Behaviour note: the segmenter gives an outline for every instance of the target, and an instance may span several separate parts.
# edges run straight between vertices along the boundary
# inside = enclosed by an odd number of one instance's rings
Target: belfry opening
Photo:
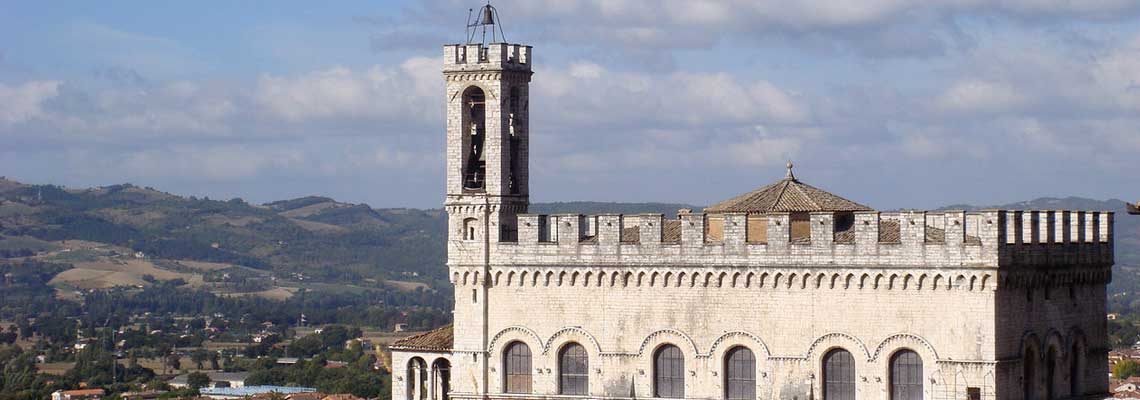
[[[475,85],[465,90],[463,95],[464,115],[465,140],[467,152],[463,175],[464,179],[463,189],[480,190],[485,189],[486,161],[485,143],[486,139],[486,98],[483,90]]]

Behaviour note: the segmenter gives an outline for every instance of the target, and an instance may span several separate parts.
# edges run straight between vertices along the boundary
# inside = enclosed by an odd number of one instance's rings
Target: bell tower
[[[529,84],[532,73],[531,46],[495,42],[502,39],[495,31],[497,14],[494,7],[488,5],[481,8],[477,22],[468,26],[468,43],[445,45],[443,71],[446,84],[447,119],[447,185],[445,206],[449,214],[449,241],[494,243],[517,241],[517,215],[526,212],[528,204],[528,154]],[[491,43],[486,43],[488,25],[491,29]],[[480,27],[483,31],[482,40],[478,38]]]
[[[464,356],[454,358],[451,368],[451,393],[476,396],[487,393],[492,374],[487,362],[489,339],[489,307],[487,275],[501,245],[518,241],[518,215],[527,212],[529,202],[528,167],[529,132],[529,84],[532,73],[531,46],[504,43],[501,29],[496,33],[498,14],[494,7],[488,4],[480,8],[474,23],[468,18],[466,43],[444,45],[443,73],[446,84],[447,123],[446,138],[446,190],[445,209],[448,215],[447,265],[455,284],[454,332],[465,332],[454,336],[453,351]]]

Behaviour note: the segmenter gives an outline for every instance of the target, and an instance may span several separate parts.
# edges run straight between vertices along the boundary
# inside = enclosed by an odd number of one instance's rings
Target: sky
[[[1140,199],[1140,2],[1131,0],[676,0],[495,0],[506,41],[534,46],[534,74],[531,85],[531,201],[657,201],[708,205],[782,178],[789,159],[799,180],[879,209],[928,209],[961,202],[988,206],[1045,196]],[[440,207],[444,196],[444,92],[441,72],[442,44],[463,42],[467,12],[484,1],[243,1],[239,2],[71,1],[0,1],[0,175],[25,182],[85,187],[128,182],[178,194],[263,202],[316,194],[379,207]]]

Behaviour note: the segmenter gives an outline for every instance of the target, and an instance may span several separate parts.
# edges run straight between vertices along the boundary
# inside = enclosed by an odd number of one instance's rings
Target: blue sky
[[[960,0],[776,1],[518,0],[496,2],[508,40],[535,46],[532,104],[532,200],[664,201],[709,204],[783,177],[783,163],[792,158],[801,180],[878,208],[931,208],[954,203],[995,204],[1051,195],[1135,199],[1140,189],[1140,1]],[[443,199],[443,97],[439,45],[461,40],[467,12],[481,1],[427,0],[420,2],[126,2],[5,2],[0,18],[0,174],[23,181],[82,187],[129,182],[181,194],[265,201],[317,194],[379,206],[436,207]]]

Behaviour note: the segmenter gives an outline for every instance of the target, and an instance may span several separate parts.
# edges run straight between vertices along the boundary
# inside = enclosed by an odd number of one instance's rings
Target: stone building
[[[674,218],[658,214],[528,215],[528,89],[534,61],[530,46],[500,43],[444,45],[447,116],[448,271],[455,290],[454,325],[396,342],[393,346],[393,399],[651,398],[833,400],[1007,400],[1099,397],[1107,394],[1105,296],[1113,262],[1112,212],[1018,210],[881,212],[806,184],[793,175],[790,163],[784,179],[696,212],[683,210]]]

